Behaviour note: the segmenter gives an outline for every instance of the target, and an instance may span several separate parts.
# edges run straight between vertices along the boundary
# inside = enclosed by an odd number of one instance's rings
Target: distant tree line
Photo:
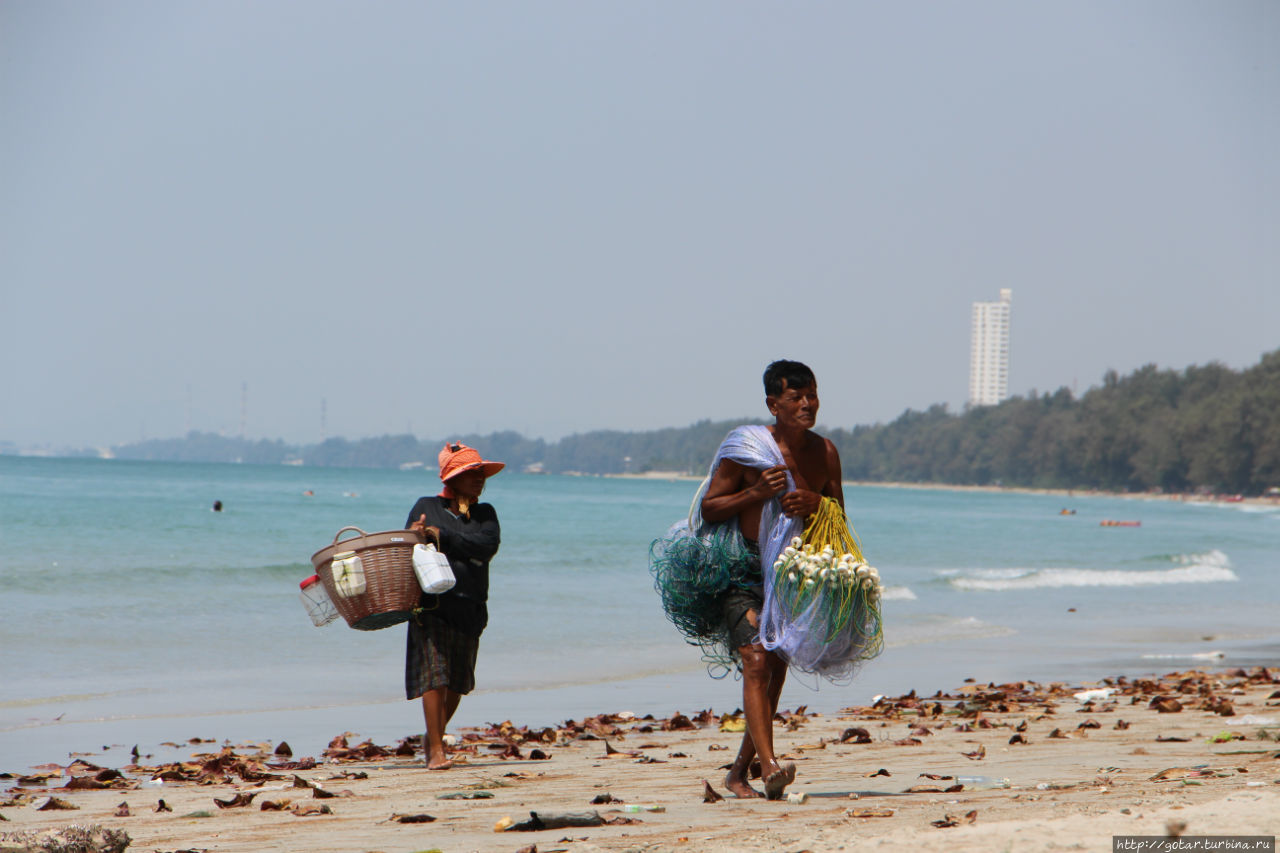
[[[908,410],[891,423],[823,431],[839,448],[846,478],[858,480],[1098,489],[1117,491],[1210,491],[1255,494],[1280,484],[1280,352],[1266,353],[1257,365],[1238,372],[1216,363],[1174,371],[1148,365],[1122,378],[1110,370],[1101,384],[1077,399],[1067,390],[1012,398],[996,406],[976,407],[955,415],[939,404],[924,411]],[[688,427],[637,432],[592,431],[549,442],[510,431],[447,437],[468,443],[517,470],[532,466],[553,473],[615,474],[660,471],[703,473],[723,436],[738,423],[765,422],[761,418],[730,421],[700,421]],[[432,466],[445,439],[420,440],[410,434],[351,440],[336,437],[304,448],[277,441],[249,441],[193,432],[183,439],[147,441],[115,448],[118,458],[361,467],[394,467],[414,462]]]

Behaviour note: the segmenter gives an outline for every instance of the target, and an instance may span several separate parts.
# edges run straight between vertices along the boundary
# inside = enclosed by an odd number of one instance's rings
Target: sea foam
[[[987,591],[996,591],[1076,587],[1125,587],[1201,583],[1235,582],[1240,578],[1230,569],[1228,557],[1220,551],[1215,550],[1207,553],[1195,555],[1179,555],[1172,560],[1183,565],[1178,568],[1159,570],[1108,570],[1075,568],[1017,569],[980,569],[961,572],[949,578],[947,582],[956,589]]]

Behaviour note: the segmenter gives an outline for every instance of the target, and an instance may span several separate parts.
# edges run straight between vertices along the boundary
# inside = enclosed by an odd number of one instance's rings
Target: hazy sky
[[[970,304],[1013,288],[1011,391],[1097,385],[1104,371],[1220,362],[1242,368],[1280,345],[1280,7],[1277,2],[630,2],[76,2],[5,0],[0,10],[0,441],[86,446],[177,436],[190,429],[240,434],[243,385],[247,387],[247,437],[319,441],[324,400],[330,437],[412,432],[422,437],[510,428],[549,439],[597,428],[642,429],[764,413],[759,373],[775,357],[803,359],[817,371],[825,426],[878,422],[943,401],[958,409],[967,397]]]

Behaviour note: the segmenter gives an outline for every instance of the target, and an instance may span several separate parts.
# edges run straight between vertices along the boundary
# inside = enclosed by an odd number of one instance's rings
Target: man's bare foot
[[[794,781],[796,774],[796,767],[794,763],[787,762],[765,778],[765,794],[767,799],[772,800],[782,799],[784,789]]]
[[[443,757],[438,759],[429,760],[427,764],[427,770],[446,770],[453,767],[453,762],[446,757]]]
[[[736,777],[731,773],[726,775],[724,782],[725,787],[738,798],[761,798],[763,794],[750,786],[745,779]]]

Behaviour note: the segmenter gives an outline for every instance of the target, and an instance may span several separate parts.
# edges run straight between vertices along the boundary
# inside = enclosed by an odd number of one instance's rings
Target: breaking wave
[[[1076,587],[1127,587],[1203,583],[1235,582],[1239,579],[1230,567],[1229,560],[1223,552],[1215,550],[1203,554],[1175,556],[1172,561],[1181,565],[1177,568],[1158,570],[1109,570],[1070,568],[1024,569],[982,569],[961,571],[946,581],[955,588],[964,590],[995,591]]]

